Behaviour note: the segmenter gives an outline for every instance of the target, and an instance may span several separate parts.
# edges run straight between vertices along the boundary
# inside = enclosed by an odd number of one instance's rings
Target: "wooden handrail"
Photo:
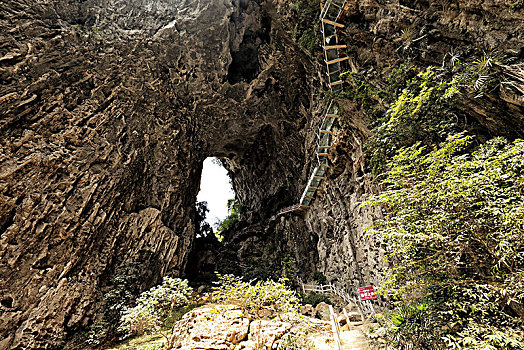
[[[340,337],[340,326],[339,326],[337,317],[333,309],[332,305],[329,305],[330,317],[333,335],[334,335],[336,345],[339,350],[342,350],[341,342]]]

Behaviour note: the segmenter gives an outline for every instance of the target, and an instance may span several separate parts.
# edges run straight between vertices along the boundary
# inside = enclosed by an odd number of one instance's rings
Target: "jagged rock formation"
[[[134,266],[135,292],[148,287],[166,273],[177,275],[183,270],[194,234],[194,207],[203,160],[210,155],[229,157],[234,164],[259,177],[240,178],[251,188],[242,199],[254,213],[274,197],[286,177],[301,167],[303,134],[298,133],[309,116],[311,78],[306,57],[286,36],[270,5],[251,2],[162,0],[146,1],[36,1],[10,0],[0,3],[0,115],[0,292],[1,298],[0,349],[61,348],[64,340],[77,329],[90,323],[103,304],[105,293],[115,287],[115,277],[123,278],[129,266]],[[273,160],[276,153],[288,152],[291,148],[295,162]],[[260,182],[266,184],[264,191],[254,195]],[[282,175],[280,180],[272,175],[277,169]]]
[[[6,0],[0,6],[0,349],[63,348],[64,340],[94,320],[104,304],[104,297],[123,277],[131,279],[135,293],[154,284],[163,273],[178,275],[185,269],[194,234],[194,207],[203,160],[208,156],[221,156],[233,176],[234,186],[245,212],[241,221],[226,239],[228,251],[239,266],[276,262],[277,267],[285,254],[292,254],[302,275],[309,276],[315,269],[324,273],[330,281],[351,285],[377,282],[377,265],[381,252],[363,230],[380,212],[375,209],[360,209],[357,204],[363,194],[375,190],[363,158],[363,144],[370,133],[358,106],[341,100],[349,124],[332,151],[333,169],[322,193],[306,216],[271,217],[279,209],[296,201],[311,171],[316,135],[322,112],[320,55],[310,57],[291,40],[295,14],[286,1],[166,0],[54,0]],[[471,55],[491,44],[522,57],[524,14],[518,8],[511,12],[508,2],[499,0],[451,2],[445,0],[388,2],[390,1],[351,1],[345,21],[347,28],[342,34],[353,58],[349,70],[380,70],[399,63],[408,55],[419,65],[439,64],[452,47]],[[463,99],[460,111],[482,135],[523,135],[524,116],[520,97],[487,96],[476,100]]]

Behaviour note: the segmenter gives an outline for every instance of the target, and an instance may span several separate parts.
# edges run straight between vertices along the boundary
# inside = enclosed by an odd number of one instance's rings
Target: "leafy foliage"
[[[296,314],[299,304],[299,300],[297,294],[286,286],[286,279],[282,279],[276,282],[271,280],[261,281],[256,282],[252,281],[247,282],[242,280],[242,278],[231,275],[218,275],[218,280],[210,296],[210,301],[221,303],[233,303],[238,305],[242,308],[244,312],[260,319],[262,310],[268,310],[273,315],[291,312]]]
[[[323,285],[327,284],[327,279],[323,273],[319,271],[315,271],[313,274],[313,278],[318,284]]]
[[[473,94],[476,99],[487,93],[492,92],[499,88],[500,80],[500,73],[497,66],[502,62],[503,58],[496,50],[491,49],[483,52],[483,55],[476,58],[469,62],[461,59],[460,53],[452,53],[449,63],[444,60],[444,67],[447,63],[454,75],[453,79],[458,91],[458,87],[466,93]]]
[[[328,296],[329,295],[324,294],[311,293],[304,295],[302,299],[302,304],[309,304],[315,307],[322,302],[333,305],[333,304]]]
[[[318,21],[317,22],[318,11],[320,4],[319,0],[296,0],[288,3],[288,8],[290,16],[295,24],[292,34],[292,38],[303,48],[312,53],[315,49],[319,47],[320,41]]]
[[[241,210],[241,206],[237,199],[233,198],[228,200],[227,205],[228,210],[229,214],[224,220],[218,223],[216,230],[216,235],[219,239],[219,240],[223,239],[224,232],[230,229],[236,223],[240,220]]]
[[[440,349],[444,347],[442,342],[438,336],[436,336],[434,320],[431,314],[428,310],[429,308],[427,304],[409,304],[400,306],[397,310],[373,316],[379,323],[379,324],[387,329],[386,346],[398,349]]]
[[[456,117],[450,107],[453,103],[453,98],[458,91],[455,81],[438,80],[434,67],[430,67],[425,71],[420,73],[410,81],[388,110],[384,119],[379,121],[373,131],[373,135],[366,144],[373,172],[379,174],[384,171],[387,160],[392,158],[399,149],[406,146],[413,145],[416,141],[428,145],[437,143],[457,131]]]
[[[142,293],[137,299],[135,307],[125,309],[121,318],[121,329],[129,335],[139,335],[150,332],[159,331],[162,327],[166,327],[170,321],[170,317],[177,307],[183,306],[189,302],[189,297],[192,291],[191,287],[189,287],[187,281],[176,278],[165,277],[162,284]]]
[[[281,262],[283,269],[284,276],[289,280],[294,280],[297,278],[299,270],[297,266],[297,264],[296,260],[292,254],[288,253],[284,257]]]
[[[208,203],[206,201],[196,202],[196,217],[195,219],[197,227],[196,237],[204,237],[213,238],[215,237],[211,225],[205,221],[207,214],[209,210],[207,206]]]
[[[156,267],[159,262],[158,254],[147,250],[140,250],[135,258],[131,261],[120,264],[109,281],[107,291],[103,294],[104,301],[99,312],[104,314],[103,318],[96,320],[93,324],[89,326],[84,334],[87,338],[82,340],[82,332],[76,332],[77,337],[80,342],[84,341],[88,343],[80,347],[93,346],[99,346],[110,339],[114,338],[115,334],[118,333],[118,328],[122,312],[125,310],[126,306],[133,303],[142,288],[153,280],[155,276],[150,276],[143,271],[143,267],[146,263],[150,266]]]
[[[345,80],[347,84],[342,96],[357,103],[363,111],[367,114],[368,120],[373,127],[378,125],[383,122],[385,112],[389,109],[391,101],[396,99],[418,73],[413,65],[408,62],[404,62],[398,66],[382,72],[381,76],[375,76],[380,74],[374,70],[371,72],[366,71],[358,72],[347,71],[340,75],[341,79]],[[382,80],[384,84],[373,84],[373,82]]]
[[[385,217],[370,229],[384,245],[389,259],[394,266],[385,286],[386,290],[403,303],[422,302],[430,306],[416,317],[429,317],[440,342],[445,342],[448,346],[464,349],[519,349],[524,347],[523,316],[521,306],[524,300],[524,140],[519,140],[509,143],[501,138],[496,138],[470,152],[472,137],[462,133],[449,137],[441,146],[430,151],[419,143],[401,150],[390,162],[382,184],[385,190],[366,201],[364,205],[381,205],[385,211]],[[408,333],[413,331],[408,327],[399,327],[398,331]]]

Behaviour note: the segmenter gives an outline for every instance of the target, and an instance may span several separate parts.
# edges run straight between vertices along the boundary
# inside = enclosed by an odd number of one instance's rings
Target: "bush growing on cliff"
[[[220,241],[222,241],[224,232],[228,230],[233,227],[233,225],[239,221],[242,208],[240,204],[236,198],[228,199],[227,206],[229,215],[222,221],[218,223],[215,234]]]
[[[172,315],[175,310],[189,302],[189,297],[192,291],[191,287],[189,287],[187,281],[176,278],[164,277],[163,283],[140,294],[136,301],[136,306],[131,308],[125,308],[121,318],[121,330],[125,331],[127,335],[139,335],[160,330],[168,325],[172,320]]]
[[[246,313],[259,318],[263,316],[262,310],[268,311],[273,316],[283,313],[293,312],[297,312],[299,307],[299,299],[296,293],[286,286],[286,280],[282,279],[278,281],[269,280],[256,282],[252,281],[247,282],[242,280],[242,278],[231,275],[218,275],[218,280],[210,296],[210,301],[221,303],[231,303],[239,305]]]
[[[302,304],[304,305],[309,304],[315,307],[319,304],[323,302],[327,304],[333,305],[333,303],[330,299],[328,295],[324,294],[311,293],[303,295],[302,300]]]
[[[389,259],[394,266],[384,287],[403,304],[428,304],[423,317],[429,317],[440,346],[464,349],[524,349],[524,313],[522,307],[524,300],[524,141],[520,140],[510,143],[501,138],[493,139],[472,152],[467,151],[472,138],[463,133],[448,138],[441,146],[430,151],[419,143],[403,149],[389,162],[383,185],[384,191],[368,200],[364,205],[381,205],[386,215],[371,230],[384,245]],[[405,332],[403,339],[409,339],[410,328],[394,325],[389,335],[401,336]]]
[[[436,144],[457,131],[457,118],[451,109],[454,97],[457,92],[457,82],[453,80],[449,81],[443,80],[436,75],[434,67],[429,67],[408,82],[407,85],[393,103],[383,119],[379,121],[377,126],[373,129],[373,133],[366,146],[373,172],[378,175],[386,169],[387,160],[392,158],[402,147],[410,146],[417,142],[421,142],[426,145]]]
[[[327,279],[323,273],[319,271],[315,271],[313,274],[313,278],[319,285],[323,285],[327,284]]]
[[[298,0],[288,3],[288,11],[295,24],[291,34],[294,41],[299,43],[300,46],[312,53],[315,49],[319,47],[320,37],[318,34],[319,28],[317,23],[318,11],[321,2],[317,0],[312,1],[310,0]]]

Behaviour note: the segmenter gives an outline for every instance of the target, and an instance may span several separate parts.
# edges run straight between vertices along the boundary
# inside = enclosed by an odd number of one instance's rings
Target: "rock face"
[[[287,1],[165,0],[3,0],[0,5],[0,349],[60,348],[76,330],[91,323],[107,303],[109,293],[121,285],[132,286],[134,294],[153,285],[163,274],[179,275],[185,270],[195,231],[195,203],[203,161],[208,155],[221,157],[233,178],[234,186],[244,210],[242,219],[229,234],[221,251],[230,253],[231,267],[270,267],[288,275],[311,276],[314,270],[347,287],[378,282],[381,252],[364,230],[381,212],[357,207],[363,195],[376,190],[364,162],[363,145],[370,133],[357,105],[342,101],[349,124],[332,153],[333,168],[319,198],[304,216],[272,217],[279,208],[297,201],[312,169],[317,130],[322,116],[321,55],[314,54],[312,59],[291,40],[296,14]],[[350,70],[380,70],[409,57],[420,66],[439,64],[451,48],[460,48],[466,54],[478,53],[491,44],[522,57],[524,14],[518,7],[511,11],[507,1],[492,0],[451,2],[447,1],[351,1],[349,5],[342,36],[352,57]],[[520,97],[487,96],[475,100],[461,99],[460,116],[469,119],[482,136],[503,135],[514,137],[524,134],[524,115]],[[417,35],[402,43],[398,39],[409,29]]]
[[[312,79],[307,58],[287,37],[270,4],[249,1],[201,0],[65,1],[41,1],[7,0],[0,4],[0,257],[0,349],[62,348],[64,339],[89,323],[104,304],[104,296],[123,279],[131,279],[137,292],[150,286],[166,273],[177,275],[184,269],[194,234],[194,207],[203,160],[208,156],[230,157],[232,164],[259,175],[269,185],[255,197],[253,189],[241,198],[253,212],[275,197],[285,178],[269,181],[276,169],[292,173],[301,166],[303,134],[299,133],[309,114]],[[296,163],[270,158],[292,147]],[[131,276],[129,266],[135,267]]]
[[[408,61],[421,68],[433,65],[440,67],[444,59],[454,53],[464,60],[482,57],[494,48],[499,53],[513,57],[513,62],[522,62],[524,58],[524,36],[524,12],[521,6],[511,6],[508,2],[495,0],[450,2],[442,0],[426,1],[349,1],[342,21],[346,26],[340,33],[342,43],[348,45],[347,52],[350,57],[347,71],[369,73],[368,78],[374,86],[384,86],[388,83],[380,79],[382,75]],[[379,190],[372,180],[365,158],[364,143],[371,134],[362,109],[358,104],[341,99],[339,103],[344,106],[342,115],[347,115],[348,125],[338,134],[336,146],[331,150],[332,168],[319,196],[304,216],[289,215],[280,219],[274,227],[277,236],[290,235],[292,240],[306,246],[316,245],[314,257],[295,246],[290,247],[301,271],[316,270],[323,273],[329,281],[354,292],[355,287],[380,283],[379,273],[388,267],[382,262],[383,251],[364,230],[382,213],[378,208],[360,208],[359,203],[369,194]],[[461,95],[455,113],[464,122],[463,127],[483,140],[496,136],[512,138],[524,136],[524,97],[509,91],[504,84],[478,98],[465,94]],[[314,156],[315,134],[306,137],[306,153],[310,162]],[[292,17],[294,12],[289,10],[284,1],[280,1],[278,9],[284,17]],[[313,114],[309,125],[314,131],[320,123],[320,114]],[[507,81],[503,69],[497,77],[502,81]],[[307,174],[311,172],[311,163],[306,162]],[[304,187],[308,176],[302,175],[301,180]],[[299,198],[300,193],[294,193],[294,199]]]
[[[217,305],[199,308],[183,316],[177,326],[175,347],[185,350],[195,349],[208,350],[233,350],[277,349],[286,334],[304,333],[305,329],[311,332],[325,332],[330,330],[330,323],[311,318],[304,317],[300,319],[298,315],[288,315],[289,321],[284,321],[277,318],[270,320],[251,320],[245,317],[243,312],[236,305]],[[286,318],[285,314],[280,317]]]

